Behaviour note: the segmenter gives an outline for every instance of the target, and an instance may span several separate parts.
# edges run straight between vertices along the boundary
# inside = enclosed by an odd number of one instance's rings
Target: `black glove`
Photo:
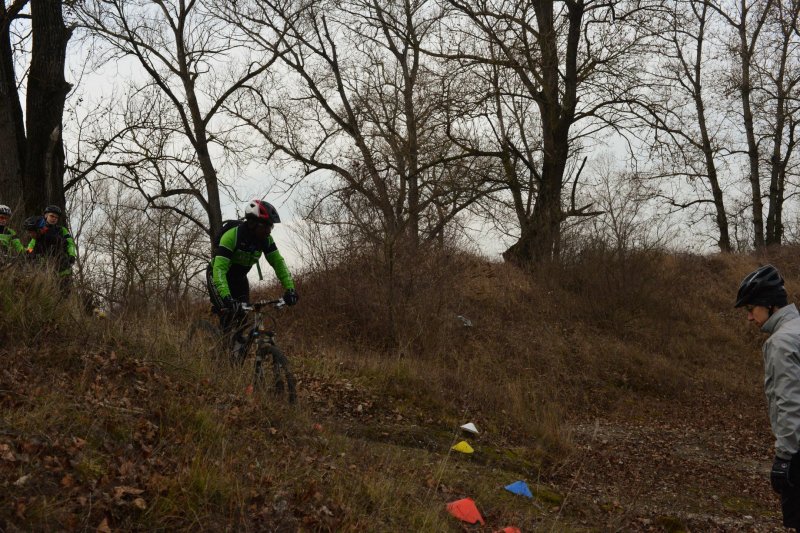
[[[299,296],[295,289],[291,288],[286,290],[283,297],[284,301],[287,305],[292,306],[296,304],[299,300]]]
[[[230,313],[235,314],[239,312],[241,305],[238,301],[234,299],[230,296],[226,296],[223,300],[223,306],[226,311]]]
[[[770,479],[773,490],[779,494],[780,494],[785,490],[794,486],[790,473],[791,460],[775,457],[775,459],[770,474]]]
[[[70,266],[74,265],[75,261],[76,263],[76,258],[70,255],[68,261]]]

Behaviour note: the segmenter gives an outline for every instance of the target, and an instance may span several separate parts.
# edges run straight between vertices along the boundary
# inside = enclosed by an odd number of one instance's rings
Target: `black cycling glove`
[[[773,490],[779,494],[780,494],[785,490],[795,486],[791,479],[791,460],[775,457],[775,459],[770,474],[770,479]]]
[[[241,305],[238,301],[234,299],[230,296],[223,297],[223,305],[225,310],[233,314],[235,314],[239,312]]]
[[[283,297],[284,301],[287,305],[292,306],[296,304],[299,300],[299,296],[295,289],[291,288],[286,290]]]

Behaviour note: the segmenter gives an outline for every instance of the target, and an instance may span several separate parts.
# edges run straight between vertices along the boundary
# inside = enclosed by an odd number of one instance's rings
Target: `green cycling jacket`
[[[0,226],[0,253],[4,253],[13,252],[18,253],[22,252],[24,248],[15,231],[7,226]]]
[[[72,271],[71,265],[77,257],[77,252],[74,240],[69,231],[66,227],[58,225],[47,225],[37,238],[31,239],[28,244],[27,253],[33,255],[47,255],[55,257],[59,260],[58,273],[62,276],[70,275]]]
[[[222,236],[212,264],[214,284],[219,293],[220,297],[224,298],[231,295],[227,279],[229,274],[245,275],[259,260],[263,253],[282,285],[286,289],[294,288],[294,282],[283,257],[280,253],[271,235],[264,241],[259,242],[248,232],[245,223],[227,230]]]

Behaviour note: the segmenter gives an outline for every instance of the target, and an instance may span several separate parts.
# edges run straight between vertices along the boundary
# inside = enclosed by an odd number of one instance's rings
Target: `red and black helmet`
[[[280,218],[276,209],[268,202],[256,199],[252,199],[247,205],[245,209],[245,218],[249,220],[254,220],[263,221],[270,224],[280,223]]]

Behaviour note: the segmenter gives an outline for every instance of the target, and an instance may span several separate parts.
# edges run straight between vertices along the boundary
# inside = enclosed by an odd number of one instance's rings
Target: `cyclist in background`
[[[15,231],[8,226],[13,211],[7,205],[0,205],[0,255],[5,256],[15,256],[25,250]]]
[[[254,199],[248,203],[245,209],[245,220],[222,234],[213,259],[207,271],[207,284],[211,301],[214,311],[220,315],[220,323],[225,333],[230,333],[240,325],[242,318],[241,303],[249,303],[249,285],[247,274],[258,261],[263,253],[285,290],[284,299],[287,305],[295,305],[299,298],[290,272],[271,235],[274,224],[280,223],[280,218],[275,208],[267,202]],[[232,339],[234,351],[238,348],[237,343],[242,343],[244,339]]]
[[[46,208],[42,217],[29,217],[24,224],[31,238],[28,244],[27,251],[30,257],[40,261],[50,262],[55,268],[58,274],[61,288],[64,293],[69,293],[72,283],[72,267],[76,259],[76,249],[74,241],[68,230],[64,227],[58,224],[62,212],[60,208],[51,205]]]

